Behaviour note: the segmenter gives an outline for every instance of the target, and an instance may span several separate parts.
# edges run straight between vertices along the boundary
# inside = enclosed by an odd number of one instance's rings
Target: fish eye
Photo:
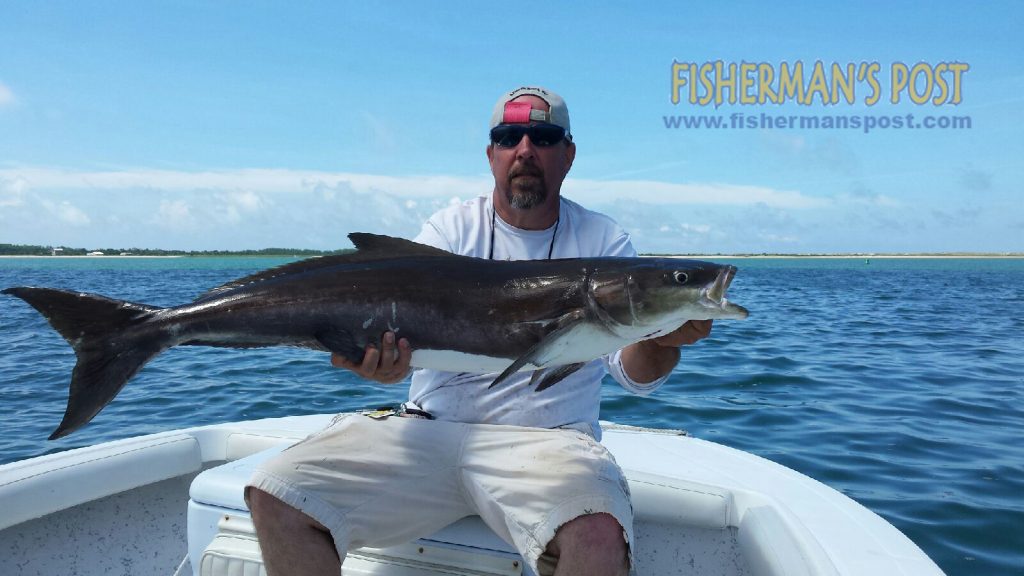
[[[688,280],[688,274],[684,272],[680,271],[674,271],[673,274],[673,279],[679,284],[685,284]]]

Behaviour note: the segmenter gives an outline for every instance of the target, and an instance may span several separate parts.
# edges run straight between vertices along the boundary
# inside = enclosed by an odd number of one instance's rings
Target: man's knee
[[[578,550],[586,550],[591,553],[602,555],[611,560],[626,559],[628,548],[623,528],[615,517],[607,513],[594,513],[577,517],[559,528],[554,538],[548,547],[548,551],[557,557],[571,548]]]
[[[267,573],[273,575],[296,574],[339,574],[341,558],[338,554],[330,533],[318,522],[304,513],[270,494],[255,488],[247,487],[245,497],[248,504],[260,543],[263,560]]]
[[[252,487],[246,487],[245,498],[247,504],[254,521],[265,517],[270,518],[276,516],[275,511],[280,511],[282,507],[288,506],[279,499],[259,489]]]
[[[302,527],[307,526],[325,532],[329,530],[311,517],[276,497],[255,487],[247,487],[245,497],[254,523],[258,529],[271,522],[277,525],[288,527]]]

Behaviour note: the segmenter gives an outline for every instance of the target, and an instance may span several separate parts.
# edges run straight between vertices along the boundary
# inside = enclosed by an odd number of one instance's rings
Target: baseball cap
[[[565,129],[567,136],[571,137],[570,123],[568,109],[562,97],[552,91],[539,87],[520,87],[502,95],[496,104],[491,117],[490,128],[503,124],[543,122],[557,125]],[[526,95],[534,95],[544,100],[549,106],[549,112],[532,109],[527,106],[517,106],[513,99]]]

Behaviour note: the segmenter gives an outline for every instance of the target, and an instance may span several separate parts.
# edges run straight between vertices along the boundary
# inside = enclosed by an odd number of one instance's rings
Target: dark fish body
[[[369,344],[378,345],[384,331],[393,331],[413,344],[413,366],[455,371],[500,372],[495,385],[517,370],[537,370],[538,391],[553,384],[586,362],[634,342],[669,332],[689,319],[744,318],[747,311],[725,300],[724,294],[736,268],[692,260],[641,258],[586,258],[540,261],[493,261],[455,255],[405,240],[367,234],[351,234],[356,253],[306,260],[236,280],[179,307],[160,308],[83,293],[45,288],[19,287],[3,290],[33,305],[73,347],[79,359],[72,374],[68,406],[63,420],[50,439],[62,437],[90,421],[146,362],[168,348],[180,345],[200,345],[235,348],[293,346],[333,352],[359,362]]]

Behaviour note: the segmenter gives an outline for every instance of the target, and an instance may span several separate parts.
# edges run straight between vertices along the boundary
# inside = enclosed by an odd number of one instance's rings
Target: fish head
[[[737,270],[734,266],[703,261],[668,258],[635,258],[623,260],[623,265],[616,267],[613,263],[606,267],[596,269],[592,275],[591,286],[593,301],[601,311],[605,319],[619,325],[642,329],[657,328],[656,334],[669,331],[689,320],[728,319],[743,319],[749,315],[746,309],[727,300],[726,292]]]

